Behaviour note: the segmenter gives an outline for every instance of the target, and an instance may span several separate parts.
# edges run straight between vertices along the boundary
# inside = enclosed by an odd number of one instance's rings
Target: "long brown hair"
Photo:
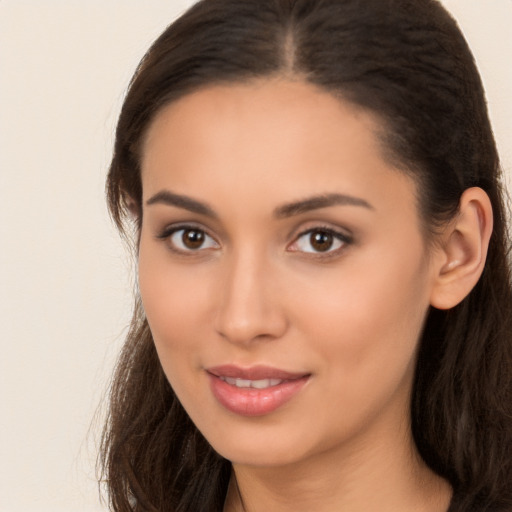
[[[383,138],[391,158],[417,181],[420,194],[420,209],[427,232],[455,215],[463,190],[477,185],[486,191],[493,205],[494,227],[484,272],[476,286],[461,304],[448,311],[430,310],[420,344],[411,407],[413,435],[420,454],[432,469],[451,483],[455,493],[450,511],[512,511],[512,288],[508,252],[510,248],[499,161],[488,117],[482,84],[469,48],[454,20],[436,0],[201,0],[165,30],[143,58],[131,82],[118,123],[114,152],[107,183],[108,203],[113,219],[124,234],[133,228],[135,242],[141,219],[140,145],[150,123],[161,107],[196,89],[217,83],[243,82],[258,77],[293,74],[378,115],[386,129]],[[230,475],[230,463],[214,452],[187,416],[163,374],[140,302],[137,298],[131,327],[112,382],[109,414],[103,436],[101,463],[111,506],[116,511],[221,511]],[[135,216],[135,225],[129,226],[130,213]]]

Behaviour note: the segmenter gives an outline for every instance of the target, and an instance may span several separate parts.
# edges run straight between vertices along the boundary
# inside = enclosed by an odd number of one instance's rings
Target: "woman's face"
[[[430,300],[433,275],[420,225],[413,181],[387,164],[377,138],[378,122],[369,114],[307,84],[282,79],[212,87],[188,95],[163,109],[151,125],[142,150],[143,216],[139,257],[139,281],[144,307],[163,369],[177,396],[197,427],[220,454],[236,463],[262,466],[293,463],[334,450],[345,451],[382,444],[408,430],[409,400],[418,341]]]

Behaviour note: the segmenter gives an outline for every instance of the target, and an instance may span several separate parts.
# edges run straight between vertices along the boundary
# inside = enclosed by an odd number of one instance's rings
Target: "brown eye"
[[[325,252],[331,249],[333,245],[334,240],[334,236],[330,232],[322,231],[314,231],[310,233],[310,241],[311,247],[313,247],[316,251],[321,252]]]
[[[198,230],[192,229],[184,229],[182,236],[182,241],[184,246],[191,250],[198,249],[202,246],[205,240],[205,236],[204,232]]]
[[[180,227],[182,228],[173,229],[170,233],[162,235],[160,238],[168,240],[168,244],[174,249],[179,252],[196,252],[201,250],[219,248],[219,247],[216,241],[202,230],[194,227]]]
[[[294,252],[313,253],[334,253],[338,250],[351,243],[351,237],[333,230],[320,228],[315,228],[302,233],[288,249]]]

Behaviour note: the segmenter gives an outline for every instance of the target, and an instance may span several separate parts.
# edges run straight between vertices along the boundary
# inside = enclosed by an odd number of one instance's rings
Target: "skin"
[[[409,405],[418,341],[430,304],[439,297],[439,275],[451,273],[450,251],[427,248],[418,214],[415,183],[385,160],[377,135],[379,123],[372,115],[298,80],[272,79],[249,83],[210,87],[188,95],[163,109],[152,123],[144,143],[142,163],[143,215],[139,253],[139,284],[145,311],[165,374],[187,412],[214,449],[233,463],[234,475],[225,506],[226,511],[433,511],[446,511],[451,495],[450,486],[427,467],[418,455],[410,432]],[[224,363],[245,367],[260,364],[311,375],[300,393],[272,413],[249,418],[227,411],[213,396],[205,369]],[[333,192],[357,199],[346,204],[335,204],[284,216],[275,214],[283,205]],[[182,230],[169,235],[169,228],[181,229],[184,224],[206,235],[204,244],[193,250],[182,245]],[[311,229],[340,232],[329,251],[317,251],[311,243]],[[190,198],[208,208],[192,212],[186,204],[169,204],[155,196],[163,191]],[[479,209],[474,206],[470,219],[479,220]]]

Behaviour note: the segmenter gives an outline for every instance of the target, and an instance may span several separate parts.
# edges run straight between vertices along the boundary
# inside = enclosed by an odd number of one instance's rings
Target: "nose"
[[[244,256],[235,257],[228,263],[219,281],[219,299],[216,314],[216,331],[224,338],[232,343],[250,345],[259,340],[274,340],[283,336],[287,329],[288,324],[281,295],[276,284],[275,276],[269,265],[253,254],[249,253]]]

